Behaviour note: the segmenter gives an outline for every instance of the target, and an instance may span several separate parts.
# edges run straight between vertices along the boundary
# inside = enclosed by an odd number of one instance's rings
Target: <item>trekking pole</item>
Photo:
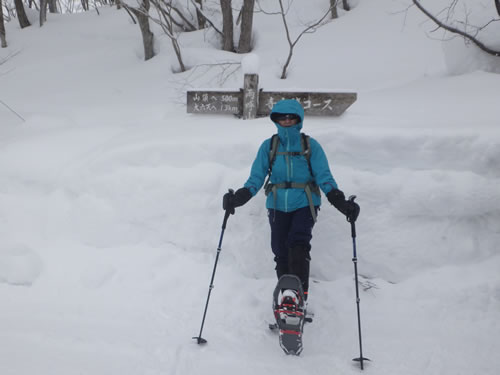
[[[358,358],[354,358],[353,361],[360,362],[361,371],[364,367],[363,361],[370,361],[370,359],[363,357],[362,346],[361,322],[360,315],[360,303],[358,281],[357,259],[356,246],[356,235],[355,222],[348,219],[346,219],[350,222],[351,226],[351,233],[353,244],[353,256],[352,260],[354,264],[355,280],[356,297],[357,311],[358,327],[359,345],[360,355]],[[357,196],[353,195],[349,197],[349,201],[354,202],[355,197]]]
[[[205,307],[203,317],[199,334],[200,335],[192,339],[196,339],[198,344],[204,344],[208,341],[202,338],[202,333],[204,326],[206,316],[209,302],[212,290],[214,287],[213,283],[214,281],[217,265],[219,257],[221,251],[221,247],[224,234],[228,218],[231,214],[230,210],[226,210],[225,212],[218,248],[212,275]],[[231,193],[232,191],[230,188],[229,192]]]

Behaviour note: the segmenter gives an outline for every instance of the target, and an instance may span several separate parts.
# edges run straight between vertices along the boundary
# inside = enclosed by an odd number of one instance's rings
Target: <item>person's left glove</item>
[[[252,198],[252,194],[249,189],[244,187],[239,189],[235,192],[231,190],[223,196],[223,209],[230,212],[230,214],[235,214],[235,208],[242,206],[246,203]]]
[[[327,198],[331,204],[337,208],[338,210],[344,214],[349,222],[355,222],[358,217],[360,212],[360,208],[358,204],[351,200],[346,200],[344,194],[341,190],[337,189],[333,189],[327,194]]]

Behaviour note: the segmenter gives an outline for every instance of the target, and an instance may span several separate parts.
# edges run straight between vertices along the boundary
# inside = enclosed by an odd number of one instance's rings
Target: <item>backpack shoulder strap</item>
[[[311,137],[303,133],[301,133],[301,139],[302,153],[306,159],[307,160],[309,169],[311,176],[315,176],[313,174],[311,163],[310,161],[311,155],[310,138]]]
[[[264,187],[265,190],[268,191],[268,187],[269,185],[272,172],[273,165],[276,158],[276,155],[278,148],[279,139],[278,134],[274,134],[271,138],[270,144],[269,157],[269,163],[267,179],[265,182]],[[267,192],[266,195],[268,194]]]
[[[273,165],[276,158],[276,155],[278,148],[279,139],[278,134],[274,134],[271,139],[270,145],[269,158],[269,168],[268,172],[269,176],[271,174]]]

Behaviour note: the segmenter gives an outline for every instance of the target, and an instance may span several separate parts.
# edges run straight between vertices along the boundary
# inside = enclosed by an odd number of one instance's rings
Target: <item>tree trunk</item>
[[[221,7],[223,19],[223,50],[227,51],[234,52],[233,20],[231,0],[221,0]]]
[[[140,10],[134,8],[130,8],[136,17],[140,28],[143,40],[145,61],[149,60],[155,56],[153,42],[154,44],[154,35],[150,29],[149,18],[150,0],[143,0]]]
[[[23,28],[27,27],[31,25],[27,17],[25,12],[24,7],[22,0],[14,0],[16,9],[17,16],[19,21],[20,27]]]
[[[338,0],[330,0],[330,4],[332,19],[336,19],[338,18],[337,3]]]
[[[206,22],[205,18],[201,12],[197,9],[197,13],[198,29],[204,29],[206,26]],[[202,0],[195,0],[198,4],[200,9],[203,10],[203,5]]]
[[[497,11],[497,12],[500,17],[500,0],[495,0],[495,4]]]
[[[57,8],[57,0],[48,0],[49,8],[49,12],[52,13],[58,13]]]
[[[5,48],[7,47],[6,36],[4,21],[3,10],[3,5],[2,0],[0,0],[0,42],[1,48]]]
[[[173,38],[171,38],[172,44],[178,60],[181,71],[181,72],[185,72],[186,70],[186,68],[183,62],[180,46],[179,45],[177,39]]]
[[[349,11],[351,10],[350,6],[348,2],[348,0],[342,0],[343,2],[343,6],[344,10]]]
[[[241,30],[238,49],[238,53],[247,53],[251,51],[252,47],[252,33],[253,17],[255,0],[244,0],[242,11],[242,19]]]
[[[48,0],[40,0],[40,12],[39,17],[40,27],[44,26],[42,25],[46,22],[47,16],[46,18],[47,10]]]
[[[89,1],[87,0],[81,0],[82,8],[85,10],[83,11],[88,11],[89,9]]]
[[[287,70],[293,56],[293,46],[290,46],[289,53],[286,61],[283,67],[281,77],[280,75],[280,79],[286,79],[287,77]]]

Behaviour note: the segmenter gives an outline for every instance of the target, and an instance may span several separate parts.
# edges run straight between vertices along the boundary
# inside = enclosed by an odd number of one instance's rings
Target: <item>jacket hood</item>
[[[271,116],[276,113],[290,114],[294,114],[298,115],[301,119],[299,123],[293,126],[292,128],[296,128],[300,133],[300,131],[303,125],[304,115],[304,110],[301,104],[297,100],[293,99],[285,99],[281,100],[274,105],[271,112]],[[282,128],[279,124],[273,121],[277,127],[278,131]]]

